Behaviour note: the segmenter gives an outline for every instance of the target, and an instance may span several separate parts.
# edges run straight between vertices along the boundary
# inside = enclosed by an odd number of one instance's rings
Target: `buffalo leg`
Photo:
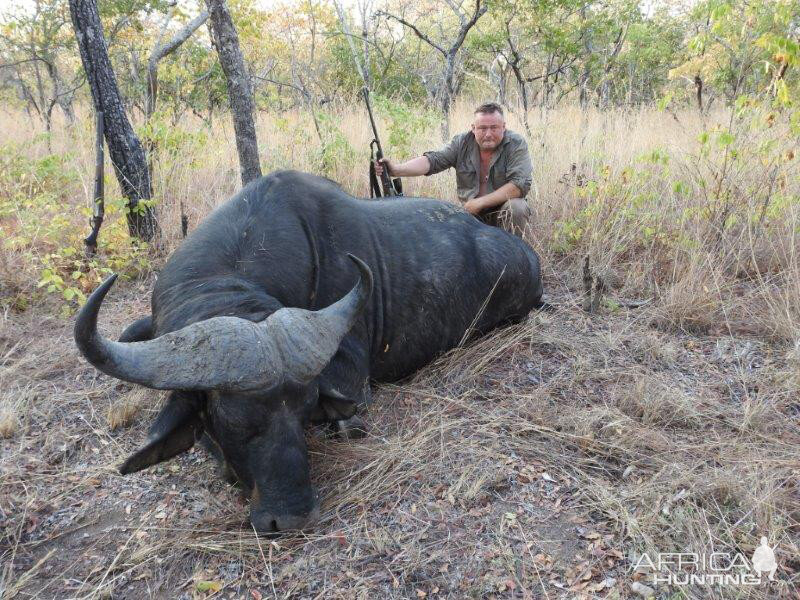
[[[336,390],[338,395],[343,396],[355,404],[358,409],[363,410],[371,401],[371,396],[368,377],[368,361],[366,345],[355,334],[351,333],[344,338],[337,352],[329,364],[323,371],[320,378],[320,390],[321,402],[326,402],[326,390]],[[365,421],[358,415],[349,415],[345,418],[338,418],[331,421],[331,429],[333,433],[344,439],[353,439],[365,437],[367,429]]]

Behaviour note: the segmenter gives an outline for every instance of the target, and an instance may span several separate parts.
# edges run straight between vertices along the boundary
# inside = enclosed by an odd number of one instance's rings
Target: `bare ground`
[[[380,386],[365,417],[371,429],[368,439],[349,442],[329,439],[320,431],[309,432],[314,477],[323,497],[322,519],[311,534],[259,539],[248,525],[246,502],[217,476],[215,463],[199,448],[148,471],[122,478],[114,468],[140,444],[164,394],[108,379],[79,358],[71,337],[71,323],[35,310],[5,317],[0,332],[1,439],[0,478],[0,597],[39,598],[516,598],[639,598],[630,585],[649,576],[631,569],[642,552],[740,552],[749,558],[764,534],[775,548],[779,567],[775,582],[748,587],[655,588],[661,598],[799,598],[800,591],[800,356],[797,349],[721,331],[689,334],[669,326],[653,308],[606,310],[590,316],[579,308],[580,298],[561,281],[549,281],[558,309],[532,315],[526,322],[459,348],[402,385]],[[101,328],[115,337],[129,321],[147,312],[150,281],[119,284],[101,313]]]

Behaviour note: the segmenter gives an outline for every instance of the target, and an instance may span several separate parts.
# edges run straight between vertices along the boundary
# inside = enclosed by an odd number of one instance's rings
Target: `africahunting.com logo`
[[[705,585],[717,586],[728,585],[759,585],[765,580],[773,581],[778,567],[773,548],[769,546],[767,538],[762,536],[760,545],[756,548],[750,560],[740,553],[717,552],[709,553],[682,552],[660,553],[654,555],[642,554],[633,567],[634,572],[649,571],[653,576],[653,582],[676,586]]]

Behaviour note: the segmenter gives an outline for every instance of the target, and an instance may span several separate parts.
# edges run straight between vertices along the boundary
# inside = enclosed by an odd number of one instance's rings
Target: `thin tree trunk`
[[[440,103],[442,114],[441,133],[442,139],[446,141],[450,138],[450,129],[449,116],[453,92],[453,82],[455,67],[455,52],[450,51],[446,59],[443,85],[440,88]]]
[[[592,36],[593,32],[592,28],[588,28],[583,34],[584,38],[584,49],[583,58],[585,62],[583,71],[579,80],[579,104],[582,110],[586,110],[588,103],[588,85],[591,74],[592,62],[592,56],[594,51],[592,43]],[[582,23],[586,18],[586,5],[580,11]]]
[[[253,115],[254,107],[251,84],[246,71],[237,33],[224,0],[206,0],[210,16],[212,39],[217,50],[222,68],[226,76],[230,105],[232,113],[241,173],[242,183],[246,184],[262,176],[259,160],[257,139]]]
[[[410,29],[423,41],[439,52],[444,58],[441,84],[438,86],[435,97],[441,108],[443,120],[441,126],[442,139],[446,141],[449,137],[449,115],[451,103],[456,91],[454,83],[456,58],[465,40],[468,33],[477,22],[480,17],[487,12],[488,8],[486,4],[481,5],[481,0],[475,0],[475,9],[471,17],[463,12],[453,3],[447,3],[459,19],[460,27],[452,44],[446,50],[441,44],[437,44],[410,22],[402,18],[383,11],[378,11],[375,15],[382,15],[395,20]],[[426,83],[423,77],[423,83]]]
[[[493,85],[497,91],[496,99],[501,106],[508,107],[508,102],[506,84],[507,79],[506,72],[506,67],[502,66],[503,55],[495,50],[495,56],[491,63],[488,70],[489,77]]]
[[[519,67],[519,57],[515,54],[514,56],[515,60],[509,63],[518,85],[520,100],[522,105],[523,119],[523,123],[527,134],[530,139],[531,133],[528,116],[529,106],[527,83]]]
[[[74,111],[72,105],[72,94],[75,92],[66,90],[55,63],[54,60],[45,61],[45,65],[53,85],[54,100],[58,103],[61,110],[70,125],[74,124],[75,118]]]
[[[153,210],[140,202],[151,198],[151,189],[148,169],[142,144],[136,136],[126,115],[106,46],[96,0],[69,0],[70,12],[78,43],[82,62],[91,91],[95,110],[103,113],[105,137],[111,161],[123,195],[128,201],[128,224],[130,235],[149,241],[156,239],[158,226]]]
[[[368,15],[372,3],[369,1],[365,1],[359,5],[361,14],[362,28],[361,36],[363,43],[363,60],[365,80],[365,84],[368,89],[372,89],[372,78],[370,64],[370,48],[368,39],[369,33],[369,28]]]
[[[703,83],[702,79],[699,74],[696,74],[694,78],[694,83],[696,87],[696,97],[698,105],[699,112],[702,113],[703,111],[703,101],[702,97],[703,87]]]

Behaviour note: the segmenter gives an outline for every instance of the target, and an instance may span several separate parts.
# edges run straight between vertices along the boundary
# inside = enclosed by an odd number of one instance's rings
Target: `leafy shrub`
[[[322,144],[317,158],[322,172],[327,176],[335,178],[337,172],[352,167],[358,160],[358,154],[337,125],[337,118],[329,113],[319,110],[315,115],[322,140]]]
[[[108,274],[114,271],[124,276],[138,276],[151,268],[146,244],[129,237],[125,215],[128,209],[124,198],[107,198],[99,254],[88,260],[83,255],[83,237],[90,232],[89,222],[92,212],[90,206],[82,206],[76,212],[72,198],[81,190],[79,174],[69,166],[75,158],[68,154],[60,155],[50,154],[38,159],[26,156],[25,148],[16,144],[0,145],[0,228],[2,232],[2,252],[22,254],[30,284],[28,290],[33,301],[46,296],[57,298],[63,314],[69,314],[85,301],[86,295]],[[0,300],[4,304],[19,309],[27,307],[28,299],[18,295]]]
[[[384,150],[391,156],[402,159],[408,156],[412,150],[412,145],[419,137],[438,126],[441,116],[418,105],[412,106],[400,101],[376,95],[373,97],[375,108],[383,119],[384,123],[388,123],[389,140],[381,141],[388,145]]]

